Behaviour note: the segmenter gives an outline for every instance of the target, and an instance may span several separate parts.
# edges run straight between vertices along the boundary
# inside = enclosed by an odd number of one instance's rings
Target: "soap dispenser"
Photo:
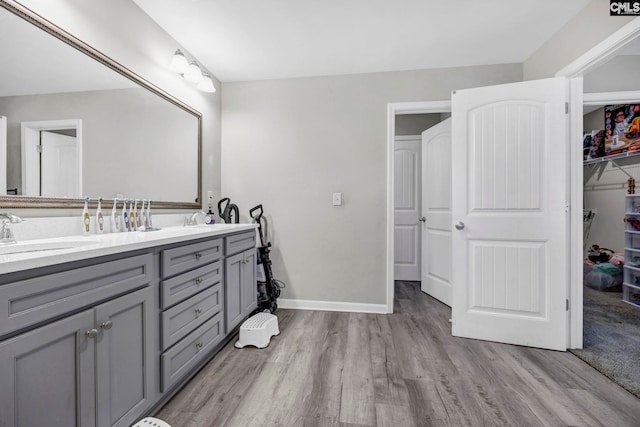
[[[98,200],[98,204],[96,212],[96,233],[99,234],[103,234],[104,230],[104,220],[102,212],[102,205],[103,199],[100,197]]]
[[[148,202],[147,213],[148,227],[153,227],[152,217],[151,210],[152,200],[149,200]]]
[[[84,206],[82,214],[83,228],[82,226],[83,234],[85,236],[90,234],[90,216],[88,208],[88,203],[90,200],[89,196],[85,196],[84,201]]]

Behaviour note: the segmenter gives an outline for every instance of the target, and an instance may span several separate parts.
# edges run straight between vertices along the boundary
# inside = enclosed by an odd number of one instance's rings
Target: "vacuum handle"
[[[227,206],[230,202],[230,199],[228,198],[222,198],[218,203],[218,212],[220,217],[221,215],[221,218],[224,211],[225,209],[226,211],[226,205],[224,209],[223,210],[222,205],[225,202],[227,202]]]
[[[254,207],[255,208],[250,209],[250,216],[258,223],[263,214],[263,208],[261,204],[258,205]],[[256,211],[259,210],[259,212],[258,214],[254,216],[254,212]]]

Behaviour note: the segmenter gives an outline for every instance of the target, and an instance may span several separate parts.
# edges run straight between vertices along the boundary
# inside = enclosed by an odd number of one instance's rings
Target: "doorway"
[[[82,123],[80,119],[68,120],[21,122],[21,155],[22,195],[31,196],[82,198]]]
[[[450,101],[434,101],[429,102],[394,103],[388,104],[388,118],[387,129],[388,133],[387,160],[387,275],[387,313],[393,313],[393,304],[395,291],[394,287],[396,267],[396,225],[395,221],[396,215],[395,208],[396,180],[395,143],[397,135],[396,130],[397,116],[408,116],[401,120],[402,126],[411,121],[410,115],[429,115],[433,118],[437,116],[437,120],[431,119],[434,123],[439,122],[450,114],[451,106]],[[414,138],[418,138],[415,131],[400,131],[400,133],[414,133]],[[416,243],[414,247],[421,248],[423,243]],[[421,214],[414,219],[419,222]],[[423,268],[419,266],[419,272]],[[421,255],[418,259],[421,261]]]

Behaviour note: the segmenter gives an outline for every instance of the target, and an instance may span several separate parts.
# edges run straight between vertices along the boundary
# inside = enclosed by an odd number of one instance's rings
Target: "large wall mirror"
[[[14,1],[0,0],[0,49],[3,59],[0,69],[0,208],[70,208],[83,206],[81,200],[86,194],[94,200],[102,196],[107,202],[116,197],[151,199],[156,208],[199,208],[201,204],[201,114],[104,55]]]

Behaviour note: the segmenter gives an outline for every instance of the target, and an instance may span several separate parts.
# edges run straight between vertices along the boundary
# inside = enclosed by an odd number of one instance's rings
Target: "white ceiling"
[[[523,62],[591,0],[315,0],[133,0],[151,17],[222,82],[449,67]]]

